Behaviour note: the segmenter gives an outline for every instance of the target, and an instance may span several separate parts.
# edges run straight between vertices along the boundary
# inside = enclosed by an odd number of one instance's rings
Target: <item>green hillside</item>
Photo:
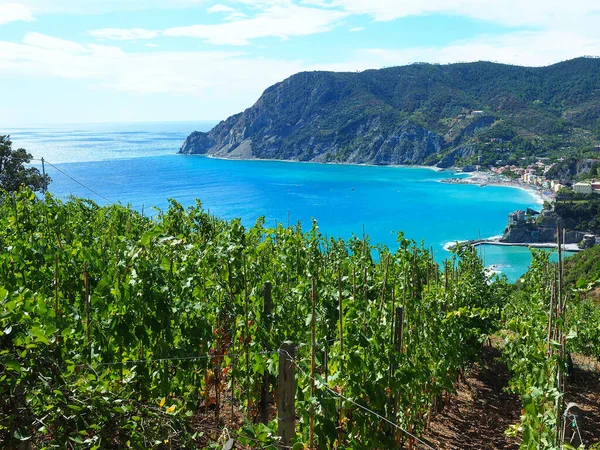
[[[217,154],[223,156],[392,164],[421,163],[447,165],[473,162],[492,163],[530,156],[554,156],[591,150],[600,142],[600,58],[580,58],[546,67],[532,68],[484,62],[443,65],[420,64],[354,73],[312,72],[299,73],[267,89],[253,107],[220,123],[208,133],[193,132],[182,147],[181,153]]]

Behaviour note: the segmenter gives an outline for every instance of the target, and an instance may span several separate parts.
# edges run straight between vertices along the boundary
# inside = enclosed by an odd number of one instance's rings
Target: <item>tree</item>
[[[12,143],[9,136],[0,136],[0,190],[11,192],[17,191],[21,185],[25,185],[36,191],[40,191],[51,182],[51,178],[47,175],[42,175],[38,169],[34,167],[24,167],[34,158],[26,150],[21,148],[14,150],[12,148]]]

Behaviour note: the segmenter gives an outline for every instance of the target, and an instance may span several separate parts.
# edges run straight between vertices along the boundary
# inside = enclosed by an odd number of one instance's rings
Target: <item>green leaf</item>
[[[260,355],[254,355],[253,360],[253,365],[252,363],[253,370],[255,373],[264,374],[264,373],[266,369],[266,363],[265,358],[264,358]]]
[[[7,369],[15,371],[21,371],[22,368],[20,364],[17,360],[11,359],[12,360],[4,361],[2,363]]]
[[[312,317],[312,313],[309,313],[305,321],[305,325],[307,326],[311,325],[313,316]]]
[[[21,441],[27,441],[27,440],[31,439],[32,436],[29,435],[29,436],[24,433],[20,428],[13,433],[13,436],[17,439]]]
[[[35,337],[38,342],[41,342],[49,346],[49,342],[43,330],[38,327],[34,327],[30,330],[30,334]]]

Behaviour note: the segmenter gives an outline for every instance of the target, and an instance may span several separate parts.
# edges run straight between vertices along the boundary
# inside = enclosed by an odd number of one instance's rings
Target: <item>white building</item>
[[[575,193],[588,194],[592,193],[592,185],[589,183],[579,182],[573,185],[573,189]]]

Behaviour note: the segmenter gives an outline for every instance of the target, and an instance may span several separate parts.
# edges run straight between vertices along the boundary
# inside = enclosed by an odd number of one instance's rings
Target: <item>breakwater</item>
[[[517,247],[540,248],[558,249],[558,243],[511,243],[501,242],[500,240],[492,239],[472,239],[474,240],[460,241],[453,243],[447,244],[446,249],[451,250],[457,245],[468,245],[476,247],[483,245],[491,245],[500,246]],[[561,247],[563,251],[574,252],[582,251],[577,244],[563,244]]]

